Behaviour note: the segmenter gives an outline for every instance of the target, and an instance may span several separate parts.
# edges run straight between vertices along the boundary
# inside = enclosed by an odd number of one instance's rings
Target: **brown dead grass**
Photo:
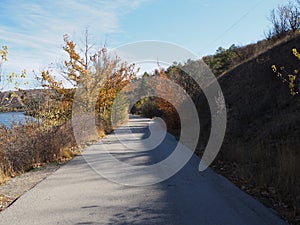
[[[300,61],[292,55],[292,48],[300,49],[300,37],[297,35],[292,37],[288,37],[248,60],[220,76],[218,80],[225,98],[228,114],[227,133],[221,151],[213,166],[216,170],[231,180],[241,188],[260,199],[263,203],[275,209],[292,224],[299,224],[300,208],[300,110],[300,98],[290,95],[288,86],[279,80],[271,69],[271,65],[284,66],[287,71],[300,70]],[[198,151],[200,156],[206,144],[209,131],[210,127],[210,121],[205,98],[200,94],[197,104],[200,113],[201,127],[204,132]]]
[[[100,121],[96,121],[98,135],[93,135],[89,134],[91,133],[87,129],[83,138],[85,142],[78,145],[73,132],[73,127],[71,121],[66,122],[59,126],[44,126],[46,125],[33,122],[28,122],[24,125],[14,123],[10,129],[4,126],[0,126],[0,184],[11,178],[33,169],[37,168],[51,162],[59,161],[60,162],[65,162],[80,154],[81,149],[87,144],[95,141],[105,136],[105,134],[112,132],[111,124],[105,121]],[[83,120],[79,126],[85,128],[84,120]]]
[[[76,146],[76,142],[73,135],[72,128],[68,123],[58,127],[46,128],[37,123],[28,123],[25,125],[13,125],[11,129],[9,129],[3,126],[0,129],[1,140],[0,141],[0,183],[4,182],[5,180],[30,170],[39,165],[59,160],[64,160],[72,157],[77,153]]]

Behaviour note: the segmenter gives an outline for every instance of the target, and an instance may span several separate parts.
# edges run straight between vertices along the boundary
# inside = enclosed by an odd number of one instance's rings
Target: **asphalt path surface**
[[[167,174],[162,166],[156,166],[154,170],[144,172],[143,168],[157,164],[171,155],[178,143],[175,138],[168,134],[163,138],[160,145],[156,146],[151,150],[145,148],[146,141],[159,126],[152,120],[135,117],[131,117],[129,123],[130,131],[121,126],[118,138],[115,134],[109,135],[102,140],[90,146],[79,156],[75,158],[22,196],[8,208],[0,213],[0,225],[50,225],[59,224],[63,225],[100,224],[135,225],[135,224],[190,225],[281,225],[286,224],[276,213],[239,189],[226,179],[209,169],[200,173],[198,169],[200,160],[197,156],[193,155],[186,165],[173,176],[156,184],[154,180],[160,180]],[[107,152],[121,163],[134,166],[132,170],[117,166],[115,161],[102,152]],[[149,131],[149,123],[153,127]]]

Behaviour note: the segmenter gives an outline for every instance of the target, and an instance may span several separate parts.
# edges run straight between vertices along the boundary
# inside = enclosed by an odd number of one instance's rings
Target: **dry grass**
[[[275,209],[292,224],[299,224],[300,208],[300,163],[299,152],[300,143],[299,139],[300,133],[300,99],[290,95],[289,87],[278,79],[271,69],[272,65],[284,66],[288,72],[299,68],[299,60],[292,55],[292,48],[300,49],[300,36],[292,37],[288,37],[256,56],[241,64],[219,77],[219,82],[225,97],[228,113],[227,131],[220,155],[214,166],[216,170],[227,177],[240,187]],[[204,119],[203,124],[209,126],[209,120]],[[199,101],[198,106],[204,106],[203,101]]]
[[[5,181],[7,178],[12,177],[30,170],[41,164],[72,157],[76,154],[76,145],[71,126],[67,124],[58,127],[46,128],[39,124],[30,122],[25,125],[13,125],[11,129],[9,129],[4,126],[0,128],[1,141],[0,139],[0,183]]]
[[[90,143],[92,143],[105,136],[105,134],[112,132],[113,129],[109,121],[97,119],[96,122],[97,133],[90,132],[91,127],[87,126],[92,124],[94,126],[95,124],[82,119],[77,125],[82,133],[80,135],[84,142],[75,139],[73,128],[73,124],[69,121],[59,126],[44,126],[46,125],[33,122],[28,122],[24,125],[14,123],[10,129],[4,126],[0,126],[0,134],[1,138],[0,143],[0,184],[4,182],[11,177],[13,177],[50,162],[59,161],[64,161],[69,160],[80,153],[81,148]],[[123,120],[118,122],[123,123]]]
[[[265,139],[264,141],[244,142],[239,141],[232,143],[231,147],[223,150],[216,161],[214,163],[212,167],[217,171],[228,178],[242,189],[261,200],[266,205],[278,211],[280,215],[287,219],[293,224],[297,224],[296,219],[300,212],[299,198],[300,194],[300,161],[298,148],[300,145],[300,141],[291,139],[279,140],[269,140]]]
[[[218,79],[225,98],[227,110],[227,131],[221,151],[212,166],[215,170],[228,178],[239,187],[258,199],[266,205],[278,211],[280,215],[293,224],[300,224],[300,140],[300,101],[299,96],[295,97],[290,95],[289,87],[278,79],[271,69],[272,65],[285,66],[287,71],[300,70],[299,60],[292,55],[292,48],[300,49],[300,37],[295,33],[271,44],[266,41],[256,46],[246,46],[244,50],[248,55],[242,63],[237,65],[222,75]],[[210,112],[203,92],[196,99],[196,105],[199,111],[201,130],[200,141],[196,153],[200,156],[206,146],[211,127]]]

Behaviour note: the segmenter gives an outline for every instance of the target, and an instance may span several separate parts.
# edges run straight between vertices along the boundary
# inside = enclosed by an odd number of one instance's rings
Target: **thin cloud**
[[[90,0],[72,1],[74,0],[31,1],[29,2],[24,0],[14,1],[3,0],[0,4],[1,9],[0,16],[0,45],[8,45],[9,49],[9,61],[5,66],[5,71],[14,71],[18,72],[24,68],[28,70],[37,69],[46,65],[61,59],[63,54],[61,48],[63,35],[67,33],[72,35],[75,34],[81,34],[84,29],[88,28],[91,35],[100,38],[110,34],[121,33],[121,28],[120,21],[121,17],[136,9],[146,1],[130,0],[119,0],[115,1],[103,0]]]

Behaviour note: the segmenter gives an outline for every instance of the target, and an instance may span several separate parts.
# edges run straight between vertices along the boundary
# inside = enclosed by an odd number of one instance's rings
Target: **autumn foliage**
[[[61,124],[71,119],[73,103],[75,103],[82,113],[95,113],[99,125],[105,125],[104,129],[109,131],[110,119],[110,115],[114,101],[119,92],[135,77],[136,72],[133,65],[128,65],[119,58],[117,56],[113,57],[109,55],[105,47],[95,53],[91,53],[91,47],[88,42],[88,35],[86,32],[86,43],[83,51],[79,51],[74,41],[70,40],[69,35],[64,37],[65,44],[63,48],[68,55],[68,59],[64,61],[64,67],[61,73],[63,79],[58,79],[53,75],[51,70],[46,70],[42,72],[40,80],[42,84],[49,92],[49,99],[46,103],[45,111],[40,112],[41,116],[45,119],[55,123],[56,125]],[[65,82],[70,87],[65,89]],[[76,97],[74,96],[76,92]]]
[[[72,115],[75,104],[81,115],[92,114],[101,135],[112,130],[110,121],[112,109],[119,110],[117,122],[122,122],[127,114],[127,104],[124,98],[120,97],[116,98],[120,92],[136,75],[135,65],[128,65],[116,56],[110,56],[105,47],[96,52],[92,52],[92,46],[88,42],[88,33],[86,33],[85,39],[86,41],[82,51],[68,35],[64,35],[64,44],[63,49],[68,57],[63,63],[62,69],[58,72],[51,68],[44,70],[37,78],[44,90],[39,90],[42,95],[41,99],[34,99],[28,95],[17,87],[18,91],[17,94],[22,94],[22,98],[20,99],[26,108],[26,113],[37,118],[37,122],[29,122],[24,125],[18,124],[14,124],[11,129],[4,126],[0,127],[1,140],[0,141],[0,184],[8,177],[14,176],[31,169],[36,166],[70,157],[78,151],[77,140],[75,140],[74,129],[72,122]],[[1,64],[7,60],[7,48],[3,47],[0,52],[1,56]],[[26,76],[25,70],[21,75],[13,74],[7,78],[12,80]]]
[[[280,80],[285,84],[287,84],[288,87],[290,91],[290,94],[294,96],[297,95],[299,95],[300,89],[300,81],[299,76],[298,78],[299,73],[298,69],[294,69],[294,71],[293,72],[289,72],[284,68],[286,67],[282,66],[279,68],[278,69],[276,65],[272,65],[272,69],[273,71]],[[292,51],[294,56],[298,58],[300,61],[300,54],[295,47]]]

